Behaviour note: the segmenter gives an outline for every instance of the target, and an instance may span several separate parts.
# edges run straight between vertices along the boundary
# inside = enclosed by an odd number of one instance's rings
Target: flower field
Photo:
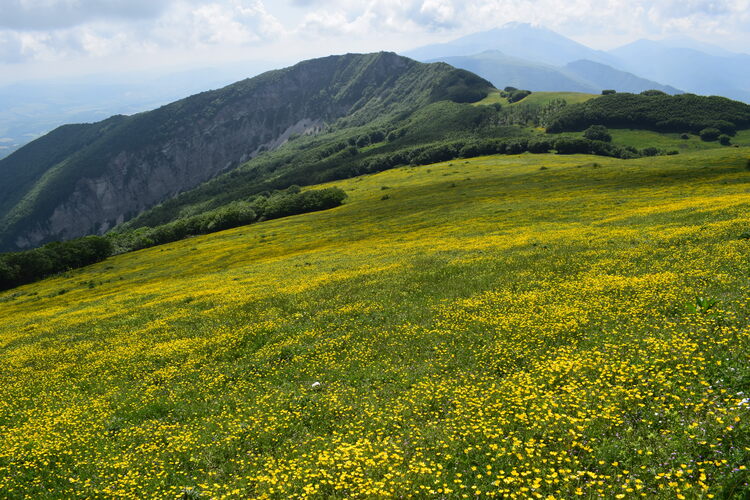
[[[348,203],[336,209],[261,223],[123,255],[68,274],[0,294],[0,498],[476,498],[729,498],[750,495],[750,249],[750,148],[728,148],[628,161],[586,156],[526,155],[482,158],[392,171],[333,183],[349,193]]]

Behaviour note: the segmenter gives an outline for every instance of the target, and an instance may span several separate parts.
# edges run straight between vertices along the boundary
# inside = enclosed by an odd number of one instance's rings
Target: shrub
[[[339,188],[327,188],[316,190],[306,191],[298,194],[286,195],[288,194],[273,196],[269,199],[264,211],[263,216],[267,219],[277,218],[304,213],[332,208],[340,205],[346,197],[345,192]]]
[[[589,153],[590,147],[590,141],[583,138],[562,137],[556,140],[554,144],[556,149],[559,154],[585,154]]]
[[[646,90],[642,92],[641,91],[641,95],[648,96],[664,96],[668,95],[668,94],[662,91],[654,89],[650,89],[652,90]]]
[[[493,87],[491,83],[470,72],[460,69],[456,69],[447,75],[435,85],[431,94],[431,98],[433,102],[444,100],[449,100],[458,103],[471,103],[479,101],[485,98]]]
[[[606,90],[602,90],[601,94],[604,95],[609,95],[616,94],[616,90],[610,89],[604,89]]]
[[[510,92],[507,98],[510,103],[518,102],[522,100],[532,93],[531,91],[525,90],[515,90]]]
[[[729,135],[723,134],[718,137],[718,140],[721,145],[728,146],[731,144],[731,138]]]
[[[586,139],[592,140],[596,140],[606,142],[611,142],[612,138],[607,128],[601,125],[593,125],[585,130],[583,134]]]
[[[718,128],[709,127],[710,128],[705,128],[700,131],[699,135],[702,141],[710,142],[718,139],[722,132]]]
[[[532,153],[539,154],[548,153],[553,147],[553,141],[548,139],[540,138],[529,140],[527,147],[528,151]]]

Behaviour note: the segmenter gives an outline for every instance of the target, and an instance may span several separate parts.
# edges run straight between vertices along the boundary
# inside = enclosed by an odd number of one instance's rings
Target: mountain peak
[[[592,49],[540,25],[513,22],[494,29],[465,36],[447,43],[432,45],[405,52],[404,55],[423,61],[449,57],[474,55],[490,50],[498,50],[512,56],[534,62],[560,66],[575,60],[588,59],[612,65],[612,57],[603,52]]]

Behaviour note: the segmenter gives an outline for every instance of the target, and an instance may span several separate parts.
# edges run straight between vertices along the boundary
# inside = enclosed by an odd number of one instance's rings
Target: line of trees
[[[104,260],[112,254],[113,248],[111,242],[106,238],[95,236],[81,238],[62,242],[53,242],[36,249],[18,252],[0,254],[0,290],[5,290],[36,281],[55,274],[86,266]]]
[[[180,218],[172,222],[154,227],[141,227],[137,229],[118,232],[110,232],[106,236],[112,243],[115,253],[123,253],[181,240],[191,236],[207,234],[266,220],[329,209],[341,205],[347,196],[343,190],[334,187],[301,192],[300,186],[291,186],[285,190],[272,193],[266,192],[253,197],[248,201],[238,201],[197,215]]]
[[[401,150],[393,153],[375,156],[345,165],[323,173],[317,180],[323,182],[383,171],[400,166],[410,165],[414,166],[488,155],[503,154],[511,155],[525,153],[541,154],[553,152],[560,154],[589,154],[627,159],[676,153],[672,151],[668,152],[653,148],[637,149],[633,147],[612,144],[610,135],[604,127],[596,127],[588,134],[597,139],[562,136],[544,136],[458,141],[447,142]]]

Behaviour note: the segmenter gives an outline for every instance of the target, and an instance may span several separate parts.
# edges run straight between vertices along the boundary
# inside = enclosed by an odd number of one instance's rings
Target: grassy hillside
[[[484,99],[474,104],[477,105],[487,105],[497,103],[504,105],[519,106],[525,104],[541,106],[560,99],[564,100],[569,104],[575,104],[585,102],[598,96],[594,94],[575,92],[535,92],[530,95],[521,101],[510,104],[506,98],[502,97],[500,91],[493,91]]]
[[[333,210],[271,221],[119,256],[92,267],[0,294],[0,489],[10,498],[139,497],[179,498],[306,497],[329,498],[504,496],[709,498],[747,495],[750,431],[748,216],[749,148],[723,148],[674,156],[625,161],[591,156],[526,155],[484,158],[389,171],[334,183],[350,194],[347,204]]]
[[[688,136],[688,139],[683,139],[679,133],[662,133],[645,130],[621,129],[610,129],[613,142],[626,146],[641,147],[644,145],[664,150],[675,150],[683,152],[695,150],[701,150],[714,148],[722,146],[716,142],[710,142],[702,141],[698,135],[692,134],[683,134]],[[731,140],[732,144],[744,147],[750,147],[750,129],[738,131]]]

